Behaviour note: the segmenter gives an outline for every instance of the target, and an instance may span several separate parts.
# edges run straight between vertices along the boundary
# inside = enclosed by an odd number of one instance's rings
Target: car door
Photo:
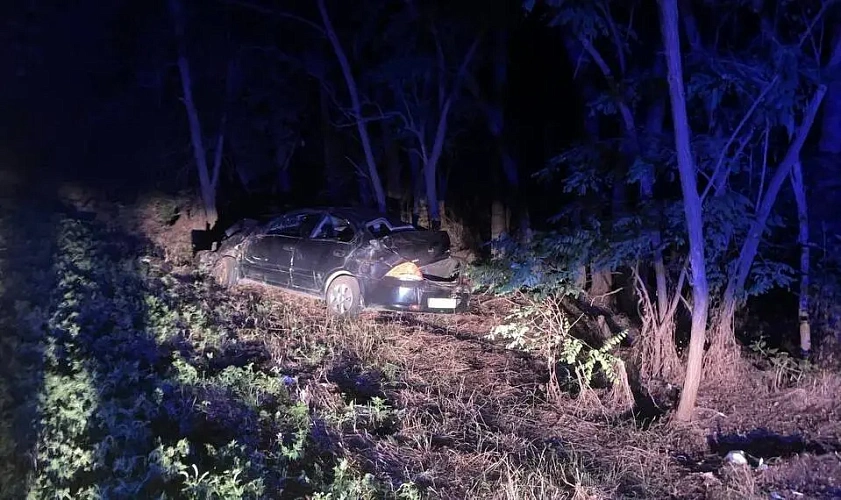
[[[292,275],[293,286],[305,290],[318,293],[323,290],[324,282],[333,272],[345,268],[346,260],[352,250],[357,231],[348,220],[327,213],[324,218],[314,230],[309,237],[301,241],[294,258],[294,263]]]
[[[243,262],[243,271],[245,277],[281,286],[290,286],[292,263],[296,246],[302,240],[301,235],[309,214],[298,212],[294,212],[279,217],[268,224],[266,231],[249,244],[245,250]]]

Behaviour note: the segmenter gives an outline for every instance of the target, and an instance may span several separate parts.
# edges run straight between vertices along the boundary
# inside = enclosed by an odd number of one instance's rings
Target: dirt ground
[[[200,329],[183,334],[196,353],[197,370],[218,371],[225,366],[253,364],[257,370],[281,377],[290,387],[296,401],[306,402],[314,422],[311,438],[328,454],[348,459],[356,469],[370,473],[385,484],[415,484],[423,497],[515,499],[706,498],[841,499],[841,372],[817,368],[801,375],[795,383],[775,384],[776,371],[749,368],[739,381],[702,387],[693,422],[685,426],[669,422],[670,412],[657,409],[645,395],[651,388],[637,388],[637,412],[616,412],[601,391],[594,400],[567,393],[552,402],[547,394],[548,368],[540,359],[485,338],[515,305],[505,299],[476,296],[472,312],[453,316],[367,312],[352,321],[329,319],[321,302],[256,285],[240,285],[229,291],[211,285],[176,252],[157,251],[141,257],[174,291],[212,314],[224,344],[216,345],[201,337]],[[155,247],[168,246],[166,230],[149,237]],[[741,451],[747,464],[735,464],[726,458],[732,452]],[[182,230],[177,224],[168,226],[174,235]],[[184,236],[175,236],[182,248]]]
[[[769,389],[771,373],[753,370],[750,376],[729,386],[703,387],[693,423],[685,425],[670,424],[668,412],[652,421],[608,412],[598,403],[582,401],[571,395],[559,403],[546,401],[547,368],[539,360],[489,341],[485,337],[512,306],[508,301],[478,297],[471,313],[451,316],[368,312],[335,332],[318,301],[255,285],[243,285],[232,292],[233,299],[247,305],[262,296],[282,309],[281,316],[293,310],[305,324],[322,326],[305,342],[330,346],[331,353],[318,363],[308,362],[289,353],[303,353],[300,337],[277,334],[265,339],[274,358],[267,361],[296,376],[301,391],[307,394],[313,407],[334,411],[351,401],[358,405],[379,396],[397,411],[392,421],[381,426],[347,426],[340,436],[341,446],[378,477],[414,481],[435,498],[841,498],[841,406],[837,399],[841,385],[841,374],[815,370],[793,386],[776,390]],[[749,462],[745,465],[732,464],[724,457],[733,450],[742,450]]]

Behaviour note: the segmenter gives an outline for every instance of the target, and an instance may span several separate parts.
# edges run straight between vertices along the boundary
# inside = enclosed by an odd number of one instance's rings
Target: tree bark
[[[675,417],[679,421],[691,421],[702,373],[709,298],[704,250],[704,233],[701,201],[697,188],[696,169],[692,155],[689,124],[687,113],[683,79],[678,20],[677,0],[658,0],[661,18],[661,28],[668,72],[669,91],[675,136],[678,167],[684,203],[684,210],[687,227],[689,244],[689,258],[692,279],[693,301],[689,348],[685,379],[679,405]]]
[[[809,309],[810,305],[810,255],[808,205],[805,186],[802,173],[802,162],[797,162],[792,169],[790,178],[797,205],[799,230],[798,241],[801,250],[800,261],[800,281],[798,315],[800,343],[801,355],[808,356],[811,350],[811,330]]]
[[[324,0],[317,0],[318,7],[323,21],[325,32],[333,48],[340,65],[351,102],[351,109],[354,115],[367,166],[367,176],[377,208],[381,212],[386,212],[386,205],[385,194],[374,157],[370,138],[362,112],[358,88],[349,62],[336,32],[333,26],[326,8]]]

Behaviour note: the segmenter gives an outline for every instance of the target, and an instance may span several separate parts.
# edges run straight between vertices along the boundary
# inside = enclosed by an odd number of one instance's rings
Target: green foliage
[[[613,383],[617,381],[619,374],[616,369],[621,360],[613,353],[627,335],[624,331],[608,339],[598,348],[593,347],[573,335],[572,330],[574,325],[563,310],[559,298],[548,298],[518,308],[504,319],[503,323],[494,328],[488,336],[489,340],[507,340],[506,348],[522,350],[540,355],[549,364],[550,374],[550,393],[557,389],[551,385],[560,383],[555,375],[556,366],[559,361],[571,367],[581,388],[586,389],[591,385],[595,372],[602,373],[609,382]]]
[[[335,458],[322,452],[323,442],[313,436],[313,416],[308,405],[291,394],[284,375],[252,363],[241,365],[226,360],[227,352],[238,345],[227,324],[233,313],[224,299],[206,301],[212,290],[202,283],[186,283],[162,273],[146,259],[137,259],[138,243],[126,235],[74,219],[56,220],[55,234],[39,234],[48,242],[53,238],[56,244],[34,254],[39,263],[53,261],[43,280],[13,280],[21,289],[14,318],[4,308],[0,321],[11,328],[0,335],[0,350],[15,371],[3,369],[0,387],[0,479],[4,483],[0,498],[277,498],[292,486],[303,492],[328,492],[334,498],[360,498],[355,494],[380,491],[377,480],[339,467],[334,478]],[[378,419],[393,410],[375,402],[371,409]],[[25,465],[19,457],[30,457]]]
[[[374,477],[370,474],[360,474],[351,467],[347,459],[343,459],[333,468],[333,473],[334,479],[329,488],[314,495],[314,500],[366,500],[379,498],[381,493],[377,487]]]
[[[813,371],[816,367],[807,359],[799,359],[792,357],[789,353],[777,348],[769,347],[765,338],[759,338],[750,344],[750,349],[763,360],[769,364],[769,367],[773,374],[772,387],[777,389],[798,383],[809,373]]]
[[[582,265],[588,262],[592,242],[590,233],[582,231],[575,234],[564,234],[557,232],[535,233],[529,245],[522,245],[512,238],[505,237],[493,243],[499,252],[500,256],[471,267],[468,272],[476,290],[481,288],[492,293],[507,294],[521,290],[527,290],[539,295],[558,293],[566,295],[576,295],[579,291],[575,284]]]
[[[686,251],[684,210],[675,173],[674,141],[655,112],[662,105],[664,74],[647,58],[633,59],[634,25],[641,19],[633,14],[636,2],[584,2],[573,0],[542,1],[550,25],[564,26],[568,46],[580,55],[575,70],[593,63],[590,45],[612,70],[609,77],[598,72],[608,85],[587,107],[590,114],[616,119],[620,103],[631,111],[635,133],[629,135],[624,118],[620,123],[623,133],[570,147],[553,158],[537,177],[547,183],[557,183],[559,190],[576,198],[553,221],[572,231],[588,231],[592,242],[586,263],[602,269],[614,269],[650,259],[652,235],[656,232],[674,279]],[[773,32],[753,38],[724,28],[715,33],[715,45],[685,54],[686,96],[692,133],[692,150],[703,190],[715,174],[722,185],[709,191],[704,201],[705,248],[711,293],[721,293],[733,273],[773,168],[782,159],[819,78],[819,63],[805,46],[811,41],[802,38],[817,11],[793,2],[783,2],[774,13]],[[767,244],[787,232],[774,213],[765,230],[761,259],[752,264],[745,290],[736,290],[738,300],[790,285],[795,274],[787,263],[786,249]],[[612,210],[619,178],[616,171],[627,172],[623,181],[652,191],[653,200],[643,197],[620,213]],[[731,5],[724,2],[709,2],[713,11],[751,18],[768,12],[731,11]],[[530,12],[537,2],[527,1],[523,7]],[[625,61],[624,72],[616,71],[619,61]]]

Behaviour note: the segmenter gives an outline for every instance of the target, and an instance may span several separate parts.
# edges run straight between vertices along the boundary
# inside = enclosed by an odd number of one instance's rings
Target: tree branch
[[[813,124],[827,90],[826,85],[822,85],[817,88],[805,112],[803,119],[796,132],[795,137],[788,149],[783,160],[776,170],[763,197],[755,218],[740,252],[737,262],[737,269],[729,281],[725,294],[725,298],[735,298],[737,293],[743,290],[751,267],[757,252],[759,243],[766,226],[767,221],[782,185],[788,176],[792,168],[800,159],[800,153]]]
[[[828,9],[831,5],[837,2],[837,0],[827,0],[822,3],[821,9],[815,16],[807,27],[806,31],[801,35],[798,45],[798,47],[802,47],[805,42],[810,38],[814,27],[817,23],[824,15]]]
[[[624,50],[624,46],[622,42],[617,28],[608,7],[601,2],[597,2],[596,7],[601,11],[608,23],[608,25],[612,35],[619,60],[620,72],[624,75],[626,71],[626,66]]]
[[[730,147],[749,119],[757,108],[759,104],[772,89],[779,80],[779,75],[775,75],[771,82],[769,82],[752,104],[730,136],[724,147],[722,149],[711,177],[701,196],[702,203],[713,187],[719,175],[723,175],[723,164],[728,151]]]
[[[604,59],[598,51],[592,44],[591,42],[584,37],[579,35],[578,39],[586,51],[591,57],[595,63],[600,69],[610,85],[613,87],[615,86],[615,79],[610,68]]]

